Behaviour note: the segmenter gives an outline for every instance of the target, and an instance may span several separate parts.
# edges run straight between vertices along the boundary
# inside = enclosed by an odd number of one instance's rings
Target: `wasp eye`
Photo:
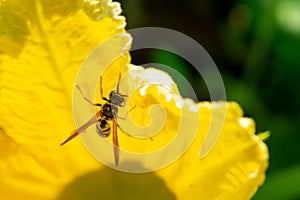
[[[116,93],[115,91],[111,91],[109,95],[110,100],[111,99],[114,98],[114,97]]]

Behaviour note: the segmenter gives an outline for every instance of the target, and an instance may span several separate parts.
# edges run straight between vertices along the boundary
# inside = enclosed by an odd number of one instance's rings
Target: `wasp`
[[[65,144],[78,135],[86,130],[90,126],[96,122],[96,130],[98,134],[102,137],[108,137],[111,132],[111,126],[108,121],[112,121],[112,134],[113,132],[112,138],[114,146],[113,147],[114,157],[115,161],[115,165],[118,166],[119,162],[119,144],[117,131],[117,127],[122,128],[118,125],[117,120],[118,118],[125,119],[127,116],[128,112],[127,112],[126,116],[122,118],[118,116],[118,107],[125,107],[125,102],[127,95],[121,94],[119,91],[119,87],[121,76],[120,72],[116,89],[111,91],[108,98],[103,96],[102,81],[102,75],[100,78],[100,98],[106,102],[103,104],[98,103],[94,103],[85,96],[82,91],[78,85],[76,86],[79,91],[84,99],[86,101],[93,106],[100,107],[100,110],[89,120],[84,124],[78,128],[74,130],[71,134],[65,141],[60,144],[61,146]],[[131,137],[131,136],[121,129],[124,133]],[[130,112],[134,107],[129,111]]]

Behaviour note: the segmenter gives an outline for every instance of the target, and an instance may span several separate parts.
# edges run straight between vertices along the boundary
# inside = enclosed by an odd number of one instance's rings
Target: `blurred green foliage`
[[[128,29],[146,26],[155,26],[173,29],[188,35],[199,42],[208,52],[216,63],[222,75],[225,84],[228,101],[237,101],[243,108],[246,115],[254,118],[257,124],[257,132],[271,130],[271,137],[266,141],[270,152],[270,165],[265,183],[258,191],[254,199],[300,199],[300,105],[300,0],[188,0],[184,1],[174,0],[135,0],[121,1],[128,24]],[[188,67],[188,63],[165,52],[157,51],[133,52],[133,63],[140,64],[151,62],[161,63],[172,66],[189,80],[197,93],[198,100],[206,100],[210,98],[203,81],[200,76],[196,77],[192,67]]]

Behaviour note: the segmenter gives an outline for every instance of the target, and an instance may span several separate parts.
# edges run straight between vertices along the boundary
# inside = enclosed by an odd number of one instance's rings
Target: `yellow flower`
[[[196,136],[187,151],[172,164],[157,171],[144,174],[130,174],[117,171],[104,166],[89,154],[78,138],[62,147],[58,146],[75,127],[72,114],[72,93],[76,76],[80,66],[91,50],[97,45],[118,34],[119,40],[107,44],[107,51],[103,52],[103,60],[114,52],[127,47],[132,38],[125,32],[125,18],[120,15],[119,4],[110,1],[84,0],[79,1],[27,0],[22,1],[14,0],[6,1],[0,0],[0,135],[0,193],[2,199],[156,199],[250,199],[257,187],[263,183],[268,162],[268,154],[266,146],[255,134],[254,121],[244,117],[241,109],[236,103],[214,102],[195,103],[190,100],[181,98],[175,84],[169,76],[162,72],[152,69],[147,70],[128,64],[131,60],[128,51],[117,59],[103,72],[103,88],[105,96],[116,87],[119,72],[125,75],[120,84],[120,92],[134,92],[128,98],[129,106],[136,106],[129,114],[134,123],[141,126],[151,124],[155,118],[148,114],[151,106],[158,103],[164,107],[164,111],[158,109],[153,113],[165,112],[165,124],[152,139],[140,140],[129,137],[119,129],[120,148],[138,153],[152,152],[166,145],[177,134],[178,122],[183,119],[183,129],[189,142],[192,131],[196,131]],[[226,114],[224,124],[219,140],[208,156],[200,159],[200,151],[212,118],[212,112],[224,107]],[[193,119],[199,119],[196,130],[186,125]],[[154,81],[161,83],[144,88],[144,84]],[[152,166],[155,162],[141,162],[142,167]],[[119,120],[121,125],[126,126],[127,122]],[[169,156],[171,152],[165,151],[163,155]],[[182,101],[182,106],[177,105],[178,101]],[[126,156],[121,155],[121,159],[126,160]],[[123,127],[127,130],[133,127]]]

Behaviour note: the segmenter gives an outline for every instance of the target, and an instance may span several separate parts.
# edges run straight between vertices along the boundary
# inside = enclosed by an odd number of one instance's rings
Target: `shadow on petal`
[[[148,200],[158,199],[171,200],[176,199],[174,194],[168,188],[163,180],[154,173],[134,174],[126,173],[122,172],[106,167],[105,167],[98,171],[92,172],[76,179],[65,187],[58,197],[59,200],[64,200],[68,199],[77,200],[101,199],[110,200],[117,200],[115,199],[124,200],[141,200],[139,199]]]

